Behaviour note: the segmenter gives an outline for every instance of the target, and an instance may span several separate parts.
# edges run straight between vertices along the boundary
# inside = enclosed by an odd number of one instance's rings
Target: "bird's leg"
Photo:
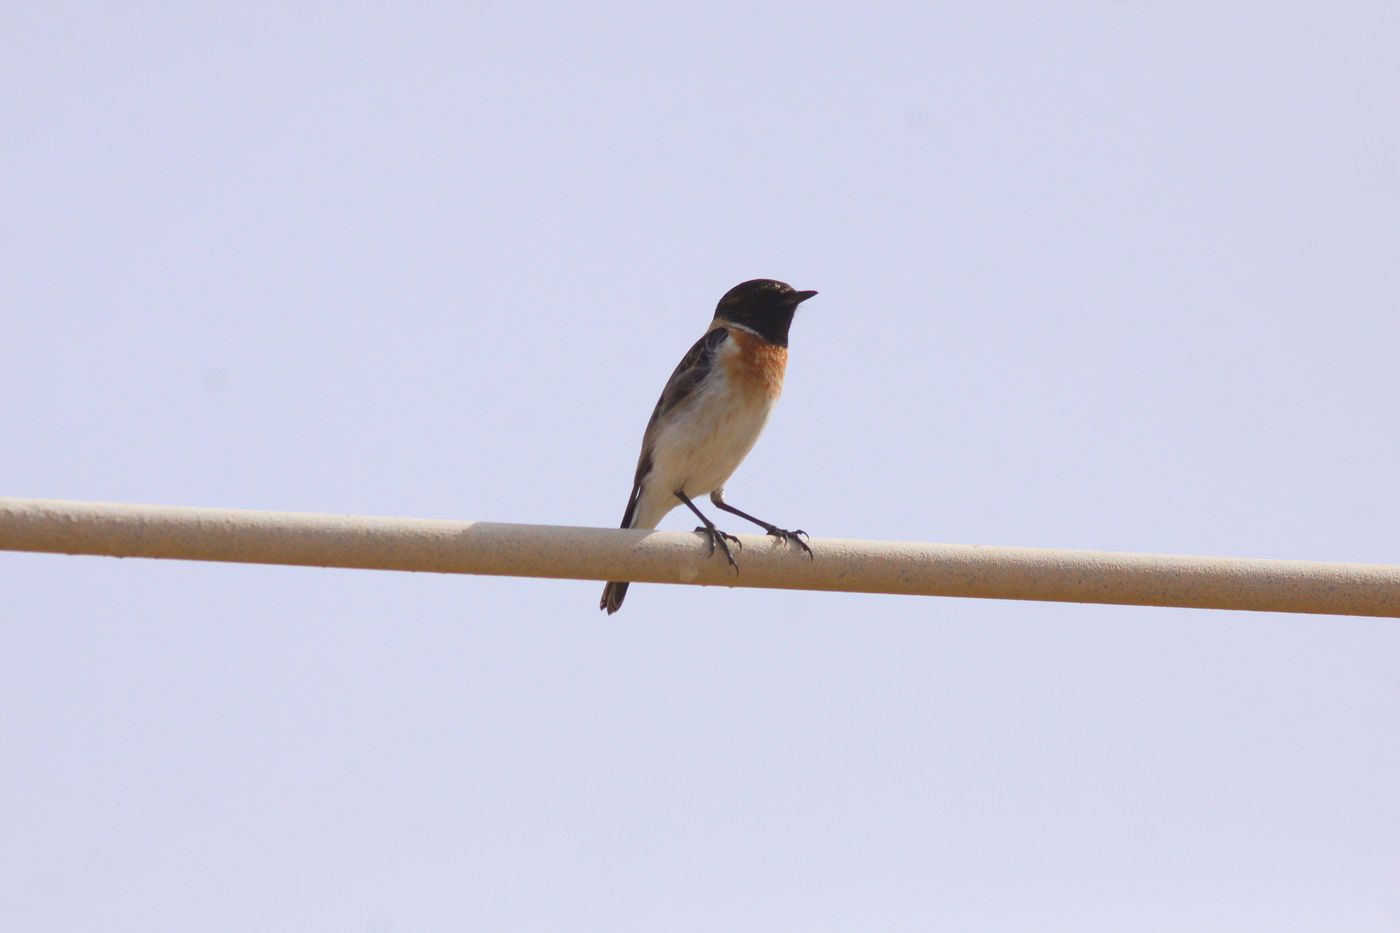
[[[727,543],[732,542],[742,548],[741,544],[735,536],[719,531],[716,527],[694,504],[681,490],[677,490],[674,494],[699,518],[703,525],[695,530],[706,535],[710,543],[709,556],[713,556],[716,546],[723,552],[728,562],[735,570],[736,574],[740,571]]]
[[[723,500],[721,491],[715,490],[710,497],[712,502],[716,507],[745,519],[763,528],[767,534],[776,537],[785,542],[796,544],[812,559],[813,555],[809,546],[802,540],[802,536],[807,536],[806,532],[800,529],[793,531],[787,531],[726,504]]]

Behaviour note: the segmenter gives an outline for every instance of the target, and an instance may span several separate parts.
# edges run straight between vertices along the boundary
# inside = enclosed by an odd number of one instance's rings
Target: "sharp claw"
[[[732,566],[738,575],[739,568],[730,550],[728,542],[732,542],[742,548],[742,543],[734,536],[715,529],[700,526],[694,530],[698,533],[704,534],[709,542],[709,549],[707,557],[713,557],[717,546],[722,550],[730,566]]]
[[[810,559],[814,559],[811,549],[802,539],[803,536],[811,537],[804,530],[788,531],[774,526],[767,529],[768,534],[778,538],[786,543],[795,544],[803,550]]]
[[[740,571],[725,539],[733,537],[721,532],[717,532],[714,538],[718,541],[718,545],[724,553],[729,565],[735,569],[736,574]]]

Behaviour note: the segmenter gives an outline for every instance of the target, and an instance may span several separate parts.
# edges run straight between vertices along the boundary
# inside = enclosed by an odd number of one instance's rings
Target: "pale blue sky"
[[[787,392],[765,437],[728,487],[733,505],[822,536],[1400,563],[1396,398],[1400,396],[1400,10],[1390,3],[1062,4],[33,4],[0,11],[0,305],[4,310],[0,495],[611,526],[624,508],[642,428],[662,384],[727,287],[758,275],[821,291],[795,321]],[[1400,919],[1400,627],[1374,620],[637,585],[612,620],[596,610],[600,584],[0,554],[0,925],[8,931],[601,930],[1393,930]]]

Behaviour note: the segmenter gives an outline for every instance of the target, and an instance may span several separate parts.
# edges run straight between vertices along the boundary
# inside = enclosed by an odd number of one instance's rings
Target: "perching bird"
[[[741,283],[722,296],[707,332],[683,358],[666,385],[648,423],[630,497],[620,526],[625,529],[652,529],[673,509],[683,503],[699,518],[713,554],[717,546],[738,572],[728,542],[738,539],[718,530],[691,500],[708,492],[714,506],[761,526],[769,534],[798,545],[811,557],[811,550],[801,539],[802,531],[789,532],[725,504],[722,488],[757,441],[781,392],[787,358],[788,334],[797,305],[818,294],[814,291],[797,291],[781,281],[759,279]],[[610,581],[604,589],[600,607],[611,614],[620,607],[630,584]]]

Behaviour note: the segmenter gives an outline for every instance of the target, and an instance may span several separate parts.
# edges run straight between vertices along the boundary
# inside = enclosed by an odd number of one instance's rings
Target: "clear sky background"
[[[732,284],[762,276],[821,291],[796,319],[786,393],[764,438],[728,487],[732,504],[819,536],[1399,563],[1400,11],[1393,3],[1143,2],[1043,4],[5,4],[0,19],[1,494],[19,496],[596,526],[615,526],[625,505],[643,426],[665,379]],[[6,931],[101,931],[1396,930],[1400,917],[1400,626],[1345,618],[637,585],[615,618],[596,610],[601,584],[0,554],[0,924]]]

